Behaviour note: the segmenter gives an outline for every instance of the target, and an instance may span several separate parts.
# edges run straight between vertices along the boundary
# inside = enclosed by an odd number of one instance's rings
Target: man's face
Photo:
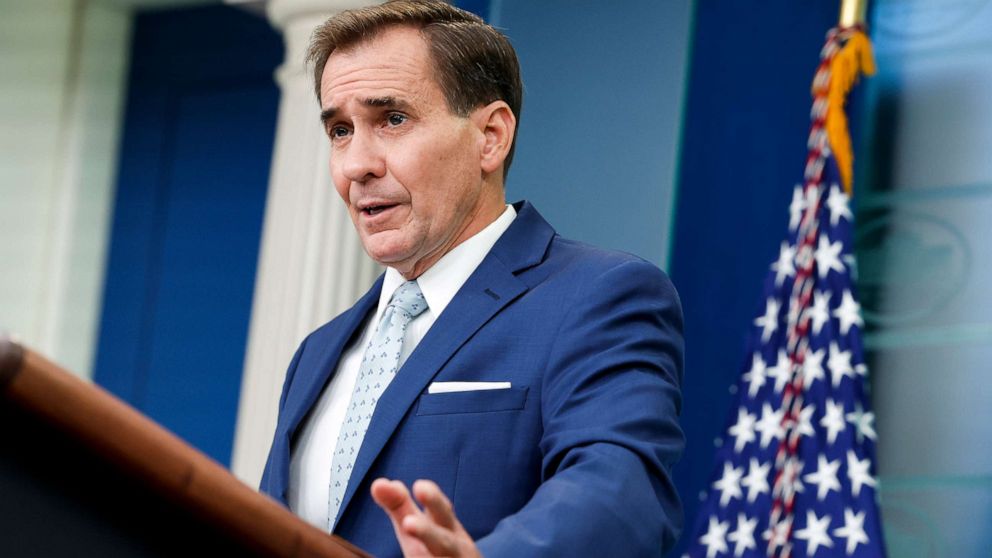
[[[491,185],[487,188],[479,162],[485,137],[473,115],[464,118],[450,113],[442,91],[433,78],[427,44],[417,29],[396,26],[355,47],[330,55],[321,78],[322,117],[331,143],[331,174],[336,189],[345,202],[366,251],[375,261],[395,268],[409,279],[415,278],[461,241],[478,232],[502,211],[502,193],[494,197]]]

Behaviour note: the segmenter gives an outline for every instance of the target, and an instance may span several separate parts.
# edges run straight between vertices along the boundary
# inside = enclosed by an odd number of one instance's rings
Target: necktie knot
[[[425,298],[416,280],[405,282],[396,289],[387,307],[401,311],[408,315],[408,320],[411,320],[425,311],[428,306]]]

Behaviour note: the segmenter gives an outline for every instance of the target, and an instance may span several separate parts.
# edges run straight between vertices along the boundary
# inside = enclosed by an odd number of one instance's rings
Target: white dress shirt
[[[394,291],[406,280],[394,268],[387,268],[377,310],[364,324],[361,336],[352,344],[345,348],[334,375],[303,425],[292,451],[288,492],[288,502],[291,510],[311,524],[323,529],[328,525],[328,500],[332,458],[341,426],[356,382],[364,350],[370,341]],[[417,279],[428,305],[428,309],[412,321],[407,328],[400,357],[398,375],[403,373],[402,366],[436,320],[515,218],[517,212],[508,204],[506,210],[491,224],[447,253]]]

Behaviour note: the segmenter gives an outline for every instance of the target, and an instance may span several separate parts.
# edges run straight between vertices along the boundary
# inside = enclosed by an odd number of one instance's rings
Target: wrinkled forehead
[[[418,28],[403,26],[389,28],[370,38],[341,49],[335,49],[325,64],[321,79],[321,104],[324,109],[340,103],[342,98],[346,98],[353,94],[372,94],[376,96],[412,96],[431,88],[434,81],[430,55],[426,41]]]
[[[430,68],[432,64],[427,39],[419,28],[406,25],[394,25],[383,28],[368,38],[361,38],[334,49],[329,56],[322,72],[322,83],[344,70],[350,69],[357,65],[375,65],[384,68],[400,65],[411,65],[421,68]]]

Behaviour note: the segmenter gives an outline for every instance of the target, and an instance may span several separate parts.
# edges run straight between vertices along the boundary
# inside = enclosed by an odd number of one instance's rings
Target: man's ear
[[[492,173],[500,171],[509,152],[515,135],[516,119],[506,102],[498,100],[475,110],[474,119],[482,134],[482,143],[480,155],[481,170],[486,173]]]

